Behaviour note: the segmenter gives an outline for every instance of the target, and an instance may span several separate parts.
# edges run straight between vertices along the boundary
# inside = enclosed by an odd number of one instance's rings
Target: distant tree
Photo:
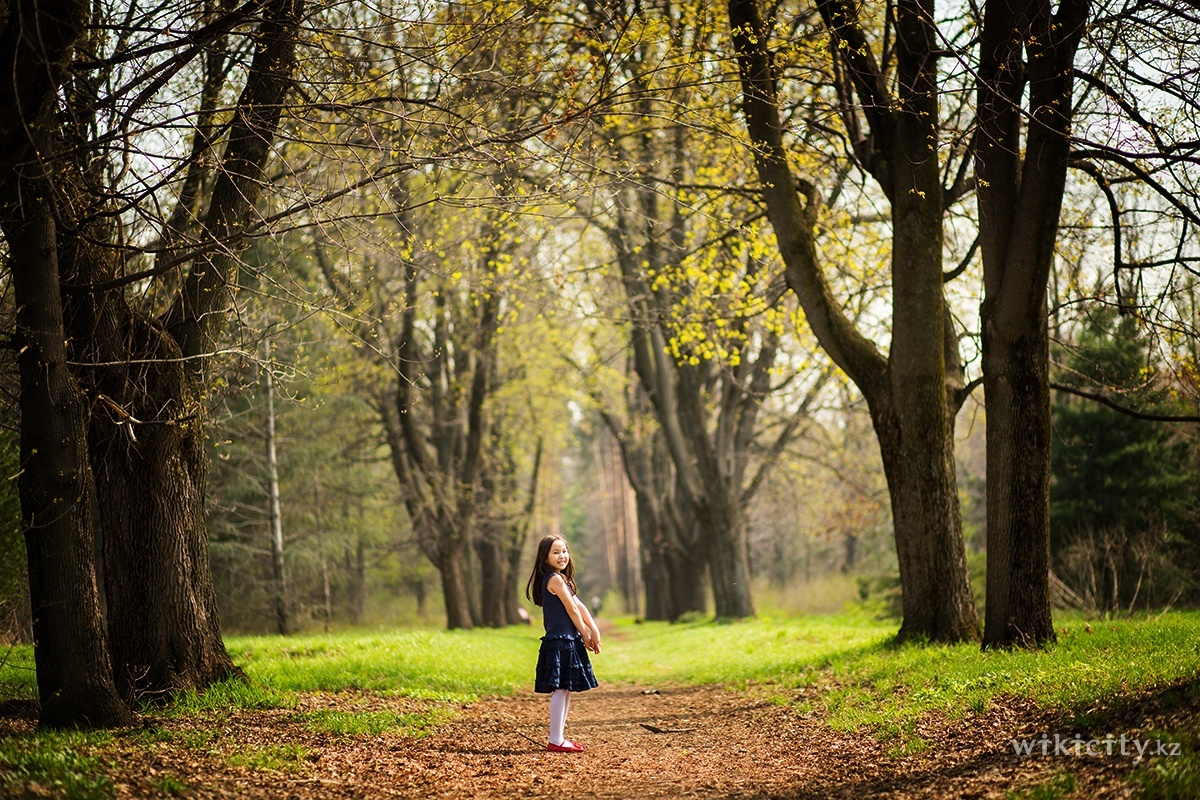
[[[1137,418],[1095,401],[1061,391],[1053,403],[1052,483],[1050,488],[1051,552],[1058,568],[1076,592],[1105,612],[1195,598],[1197,570],[1200,566],[1200,461],[1195,427]],[[1118,317],[1113,309],[1102,309],[1087,320],[1074,345],[1066,351],[1059,379],[1063,386],[1119,398],[1122,404],[1145,414],[1169,414],[1180,410],[1162,380],[1163,370],[1153,359],[1147,338],[1134,317]]]

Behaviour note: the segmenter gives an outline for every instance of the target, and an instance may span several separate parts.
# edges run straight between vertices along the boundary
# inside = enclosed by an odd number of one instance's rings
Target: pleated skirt
[[[585,691],[598,686],[588,654],[581,636],[548,635],[543,637],[536,668],[535,693],[549,693],[559,689],[575,692]]]

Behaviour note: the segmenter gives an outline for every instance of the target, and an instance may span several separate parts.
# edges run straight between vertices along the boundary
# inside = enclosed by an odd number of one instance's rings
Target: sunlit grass
[[[524,685],[531,685],[541,631],[528,626],[498,630],[446,631],[344,632],[283,638],[275,636],[236,636],[227,638],[227,646],[232,656],[254,682],[283,691],[323,691],[366,690],[430,700],[469,702],[482,695],[509,693]]]
[[[1143,739],[1173,742],[1180,745],[1179,754],[1171,757],[1151,759],[1140,767],[1131,777],[1131,783],[1139,789],[1139,796],[1145,800],[1175,800],[1179,798],[1200,798],[1200,732],[1192,731],[1188,732],[1152,730],[1143,734]]]
[[[675,624],[614,620],[593,663],[602,685],[652,686],[722,684],[804,712],[814,711],[836,730],[874,736],[893,758],[920,752],[931,745],[917,735],[918,723],[930,713],[954,719],[984,712],[1015,697],[1087,728],[1090,713],[1143,691],[1200,679],[1200,612],[1181,612],[1109,622],[1067,616],[1057,621],[1058,642],[1040,651],[980,651],[978,644],[893,646],[895,626],[856,611],[835,615],[799,617],[767,616],[729,624],[703,620]],[[250,678],[184,694],[155,711],[162,725],[116,735],[184,745],[249,770],[306,770],[308,753],[297,744],[243,744],[212,732],[206,720],[221,719],[239,709],[297,709],[299,693],[352,691],[421,699],[425,707],[412,711],[342,708],[293,713],[292,718],[309,730],[345,737],[423,736],[454,715],[457,704],[531,687],[541,627],[537,625],[496,630],[453,631],[345,631],[323,635],[228,637],[228,649]],[[113,791],[103,777],[101,735],[38,734],[13,737],[0,748],[0,767],[11,790],[35,784],[58,787],[59,795],[105,797]],[[1185,796],[1199,781],[1194,738],[1186,739],[1189,757],[1142,767],[1132,778],[1146,797]],[[31,697],[28,649],[9,648],[0,675],[0,686],[9,697]],[[1065,785],[1055,782],[1020,789],[1018,797],[1058,797]],[[191,718],[188,728],[176,730],[172,720]],[[1179,741],[1178,732],[1165,731],[1161,736]]]
[[[273,771],[300,772],[306,769],[307,765],[308,750],[300,745],[292,743],[242,746],[224,755],[224,760],[228,765],[236,767],[243,766],[258,770]]]
[[[37,688],[33,649],[32,645],[11,645],[0,645],[0,699],[32,700],[37,698]]]
[[[1041,707],[1082,716],[1097,703],[1147,688],[1200,676],[1200,614],[1182,611],[1155,618],[1090,623],[1080,618],[1059,623],[1058,643],[1039,651],[980,651],[976,645],[880,647],[836,656],[820,676],[798,674],[784,684],[820,685],[831,726],[851,732],[863,725],[895,724],[914,719],[929,711],[940,711],[953,718],[986,710],[998,697],[1011,696],[1029,699]]]
[[[259,681],[246,681],[239,679],[231,679],[214,685],[200,692],[194,690],[178,693],[165,710],[168,715],[192,715],[216,711],[227,711],[235,709],[255,709],[296,708],[297,700],[294,692],[282,691],[270,684]]]
[[[1200,612],[1182,612],[1114,621],[1059,618],[1057,643],[1039,651],[980,651],[978,644],[893,646],[895,625],[850,610],[841,614],[802,617],[768,616],[726,624],[703,619],[676,624],[613,620],[594,666],[602,685],[656,686],[722,684],[804,713],[815,712],[834,729],[880,739],[891,758],[922,752],[932,745],[917,734],[920,721],[928,714],[961,719],[1017,697],[1087,729],[1089,715],[1144,691],[1200,679]],[[483,696],[507,694],[531,686],[541,630],[536,625],[498,630],[448,631],[344,631],[321,635],[227,637],[228,650],[250,679],[227,681],[200,692],[183,692],[165,706],[147,709],[147,727],[110,733],[37,733],[17,735],[0,742],[0,795],[19,794],[40,786],[58,797],[109,798],[115,791],[108,777],[111,745],[178,746],[242,769],[291,772],[308,771],[310,752],[296,742],[246,742],[228,728],[225,720],[238,710],[291,709],[288,719],[307,730],[339,737],[424,736],[458,713],[458,706]],[[1183,758],[1150,761],[1131,774],[1131,785],[1146,797],[1192,797],[1200,783],[1196,736],[1183,731],[1160,731],[1159,739],[1184,742]],[[317,711],[298,711],[301,692],[343,692],[419,698],[416,711],[358,707],[357,701]],[[10,647],[0,661],[0,695],[10,700],[35,697],[31,648]],[[1014,790],[1013,798],[1054,798],[1071,793],[1070,775]],[[190,792],[182,778],[163,774],[154,788],[168,796]]]

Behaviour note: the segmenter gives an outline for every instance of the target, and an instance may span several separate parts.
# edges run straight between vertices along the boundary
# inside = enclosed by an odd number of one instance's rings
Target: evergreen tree
[[[1187,430],[1179,426],[1142,420],[1087,399],[1060,393],[1053,406],[1053,427],[1051,509],[1053,559],[1073,588],[1103,611],[1168,602],[1195,589],[1191,566],[1197,564],[1197,522],[1200,517],[1200,468]],[[1079,388],[1105,387],[1105,391],[1120,396],[1122,405],[1144,411],[1177,412],[1160,380],[1147,339],[1134,319],[1109,311],[1095,315],[1080,333],[1078,345],[1063,357],[1063,383]]]

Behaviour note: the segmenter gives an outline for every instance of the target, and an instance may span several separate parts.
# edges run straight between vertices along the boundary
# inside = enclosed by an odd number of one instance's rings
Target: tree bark
[[[716,617],[734,619],[754,616],[754,608],[750,590],[750,575],[744,516],[738,504],[728,502],[729,497],[709,495],[707,499],[696,511],[699,524],[705,538]]]
[[[238,101],[204,226],[204,235],[214,243],[213,250],[194,264],[178,300],[163,324],[129,309],[119,291],[84,295],[93,305],[79,316],[109,321],[88,332],[101,350],[97,363],[118,365],[97,370],[97,385],[113,414],[94,418],[92,429],[93,463],[104,522],[109,628],[117,683],[128,696],[153,697],[181,689],[200,688],[242,673],[232,663],[222,642],[208,556],[205,502],[207,467],[203,424],[204,398],[215,342],[231,308],[243,232],[253,213],[295,65],[294,53],[303,4],[298,0],[275,0],[266,4],[247,81]],[[87,267],[87,242],[77,242],[81,274],[93,279],[113,276],[112,268]]]
[[[1063,1],[1055,14],[1045,0],[1027,0],[1017,4],[989,1],[985,8],[978,87],[978,144],[975,160],[979,183],[980,239],[984,270],[984,299],[981,307],[984,387],[987,410],[987,593],[984,647],[1037,646],[1055,640],[1049,596],[1050,403],[1046,298],[1068,165],[1074,58],[1090,7],[1088,0]],[[1020,105],[1028,82],[1029,111]],[[1025,147],[1021,147],[1020,132],[1028,118]],[[1022,49],[1028,54],[1028,66],[1022,61]]]
[[[519,611],[523,577],[522,570],[524,563],[524,545],[528,532],[528,526],[522,526],[519,536],[514,536],[510,542],[507,554],[508,564],[508,570],[506,574],[507,584],[502,591],[502,600],[506,607],[505,616],[508,625],[521,623],[521,617]]]
[[[476,551],[480,565],[481,624],[490,627],[503,627],[510,624],[505,593],[513,584],[509,571],[510,563],[499,539],[499,532],[484,529],[476,543]]]
[[[943,205],[937,158],[937,78],[932,3],[907,0],[897,3],[896,90],[894,100],[858,20],[856,7],[841,0],[823,0],[817,4],[827,29],[873,131],[856,154],[864,169],[874,176],[891,202],[893,214],[893,324],[891,350],[886,358],[856,328],[838,305],[820,263],[814,236],[817,200],[815,190],[801,197],[784,148],[775,70],[767,43],[769,35],[756,0],[729,0],[729,12],[743,89],[743,109],[768,212],[786,267],[785,276],[821,346],[858,387],[870,407],[888,482],[901,575],[904,619],[898,637],[950,641],[978,639],[977,618],[966,572],[953,455],[953,423],[960,399],[955,387],[957,355],[946,315],[942,286],[941,251]]]
[[[953,438],[935,430],[924,440],[919,429],[901,427],[893,415],[871,409],[889,489],[901,581],[903,621],[896,640],[923,639],[936,642],[974,641],[978,639],[977,618],[966,570],[965,553],[959,520],[957,491],[953,476]],[[939,440],[943,449],[936,450]]]
[[[19,343],[20,474],[18,486],[28,566],[35,663],[41,707],[39,725],[46,727],[98,727],[131,724],[135,718],[116,691],[104,629],[96,575],[92,511],[94,486],[87,455],[87,405],[85,395],[68,366],[51,177],[47,172],[51,104],[61,81],[63,65],[81,31],[89,4],[76,0],[24,0],[4,5],[0,35],[0,60],[6,67],[6,79],[0,82],[0,224],[7,242],[16,308],[15,341]]]
[[[640,437],[634,432],[642,426],[633,424],[624,429],[608,414],[601,414],[619,446],[625,473],[635,494],[640,553],[646,601],[645,618],[653,620],[673,621],[689,611],[704,613],[706,609],[704,575],[707,565],[707,552],[698,536],[691,506],[680,502],[677,473],[660,428]],[[652,413],[644,387],[636,386],[628,402],[631,419]]]
[[[191,389],[171,340],[163,337],[145,367],[149,375],[133,373],[133,379],[158,389],[154,396],[131,406],[135,413],[147,414],[146,424],[140,426],[98,415],[93,419],[91,442],[104,530],[105,578],[109,630],[116,680],[124,696],[140,700],[157,698],[178,690],[203,687],[242,674],[229,657],[222,641],[208,555],[204,497],[208,468],[201,414],[202,400]],[[164,399],[158,408],[179,414],[154,420],[154,400]]]
[[[1045,322],[1029,337],[1012,343],[997,335],[985,333],[983,361],[985,396],[987,401],[986,456],[987,484],[987,601],[985,607],[985,647],[1010,646],[1037,646],[1055,639],[1049,591],[1050,551],[1049,523],[1051,422],[1048,365],[1048,338]]]
[[[264,442],[266,459],[268,488],[268,514],[271,544],[273,591],[277,633],[283,636],[289,634],[289,622],[287,606],[287,592],[279,485],[276,443],[273,380],[271,365],[269,359],[262,376],[267,408]],[[270,346],[269,341],[265,347],[269,354]],[[326,590],[328,585],[326,574]]]
[[[20,445],[22,468],[18,482],[28,563],[38,689],[41,706],[39,724],[46,727],[98,727],[131,724],[134,717],[115,689],[102,620],[95,571],[92,519],[93,481],[87,458],[86,407],[84,395],[68,369],[53,218],[41,163],[35,160],[21,166],[22,175],[9,178],[3,226],[11,260],[17,316],[17,339],[22,345],[19,356],[21,428]]]
[[[469,562],[466,542],[460,537],[443,535],[441,554],[436,566],[440,574],[448,629],[469,629],[474,627],[475,619],[472,614],[467,575],[469,568]]]

